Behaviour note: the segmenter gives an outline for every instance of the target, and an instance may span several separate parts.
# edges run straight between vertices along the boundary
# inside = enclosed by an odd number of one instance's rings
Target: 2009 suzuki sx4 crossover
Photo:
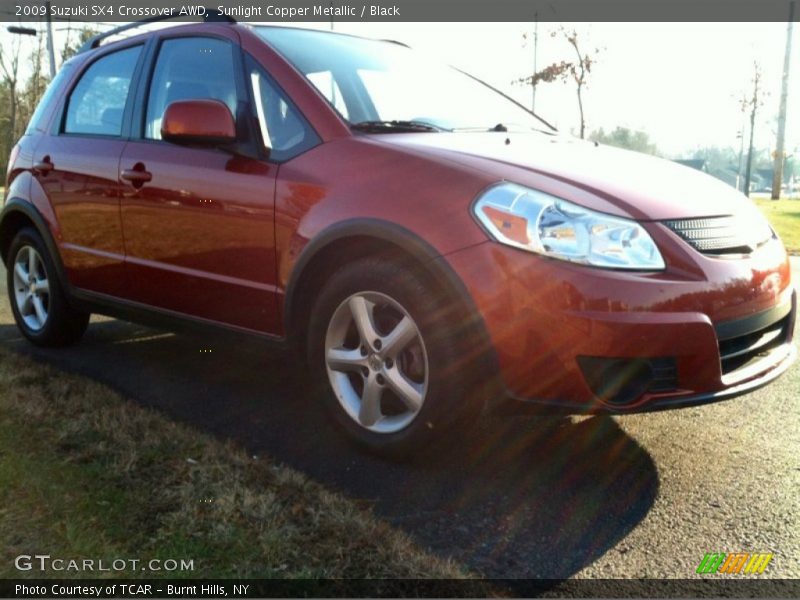
[[[792,336],[797,304],[785,248],[750,200],[721,182],[675,163],[562,136],[515,102],[460,71],[437,66],[402,44],[300,29],[210,22],[175,26],[115,39],[97,37],[59,71],[11,156],[0,235],[11,305],[19,329],[32,343],[51,346],[73,344],[84,334],[91,311],[133,320],[157,317],[225,328],[278,341],[301,353],[332,419],[363,447],[395,455],[407,453],[486,412],[526,405],[564,413],[625,413],[707,403],[748,392],[777,378],[794,360]]]

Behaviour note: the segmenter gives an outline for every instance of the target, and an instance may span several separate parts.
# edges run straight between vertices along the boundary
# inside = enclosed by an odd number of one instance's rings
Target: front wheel
[[[413,454],[435,439],[451,432],[454,426],[466,424],[479,400],[470,397],[467,381],[471,367],[463,363],[462,344],[448,314],[452,307],[430,281],[415,271],[378,259],[363,259],[345,267],[332,275],[316,302],[310,321],[308,346],[310,363],[316,380],[328,383],[323,399],[334,419],[355,442],[375,452],[393,456]]]

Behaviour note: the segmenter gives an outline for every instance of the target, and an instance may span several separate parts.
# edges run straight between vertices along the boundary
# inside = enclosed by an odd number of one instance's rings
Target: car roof
[[[351,38],[363,40],[382,42],[395,44],[406,47],[410,47],[405,43],[397,40],[372,38],[365,36],[323,29],[315,29],[304,27],[295,27],[280,25],[257,23],[243,23],[241,24],[253,28],[265,29],[296,30],[317,34]]]
[[[165,19],[147,19],[124,24],[104,32],[99,33],[85,42],[83,46],[79,49],[78,54],[86,53],[101,47],[102,42],[119,35],[123,35],[127,32],[138,28],[165,22]],[[202,22],[182,23],[166,27],[145,30],[138,34],[125,36],[124,38],[113,40],[102,46],[105,47],[115,45],[124,41],[140,39],[144,39],[152,35],[156,32],[161,32],[167,30],[178,30],[189,27],[196,27],[200,25],[226,24],[231,25],[235,25],[237,21],[230,19],[218,19]]]
[[[148,29],[136,34],[126,36],[119,39],[111,39],[137,28],[164,23],[164,20],[145,20],[124,24],[108,31],[99,33],[91,38],[79,49],[78,54],[88,53],[101,47],[105,48],[126,42],[146,39],[156,33],[178,31],[188,28],[196,28],[211,25],[223,25],[244,27],[250,29],[263,28],[289,30],[297,29],[311,33],[389,43],[409,47],[406,43],[395,40],[387,39],[376,39],[358,35],[327,30],[259,23],[239,23],[229,17],[199,22],[180,23],[154,29]],[[109,39],[108,43],[102,43]]]

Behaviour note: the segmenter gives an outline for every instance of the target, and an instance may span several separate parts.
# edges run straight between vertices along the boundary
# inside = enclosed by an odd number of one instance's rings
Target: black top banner
[[[193,3],[176,0],[118,0],[114,2],[99,0],[0,0],[0,17],[6,22],[41,20],[48,15],[52,21],[125,22],[156,18],[172,18],[177,21],[195,21],[210,13],[222,14],[244,22],[379,22],[714,22],[787,22],[790,18],[790,4],[798,0],[365,0],[211,0],[207,2]],[[792,20],[798,20],[798,10],[794,10]]]

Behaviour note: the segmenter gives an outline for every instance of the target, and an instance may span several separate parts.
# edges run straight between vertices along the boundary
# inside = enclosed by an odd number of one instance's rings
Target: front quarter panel
[[[370,142],[367,137],[352,137],[329,142],[281,166],[276,194],[276,238],[279,288],[286,289],[300,253],[310,241],[326,229],[339,223],[361,218],[388,222],[405,229],[427,242],[439,256],[485,241],[486,235],[470,216],[470,202],[490,182],[485,176],[444,161],[420,157]]]

